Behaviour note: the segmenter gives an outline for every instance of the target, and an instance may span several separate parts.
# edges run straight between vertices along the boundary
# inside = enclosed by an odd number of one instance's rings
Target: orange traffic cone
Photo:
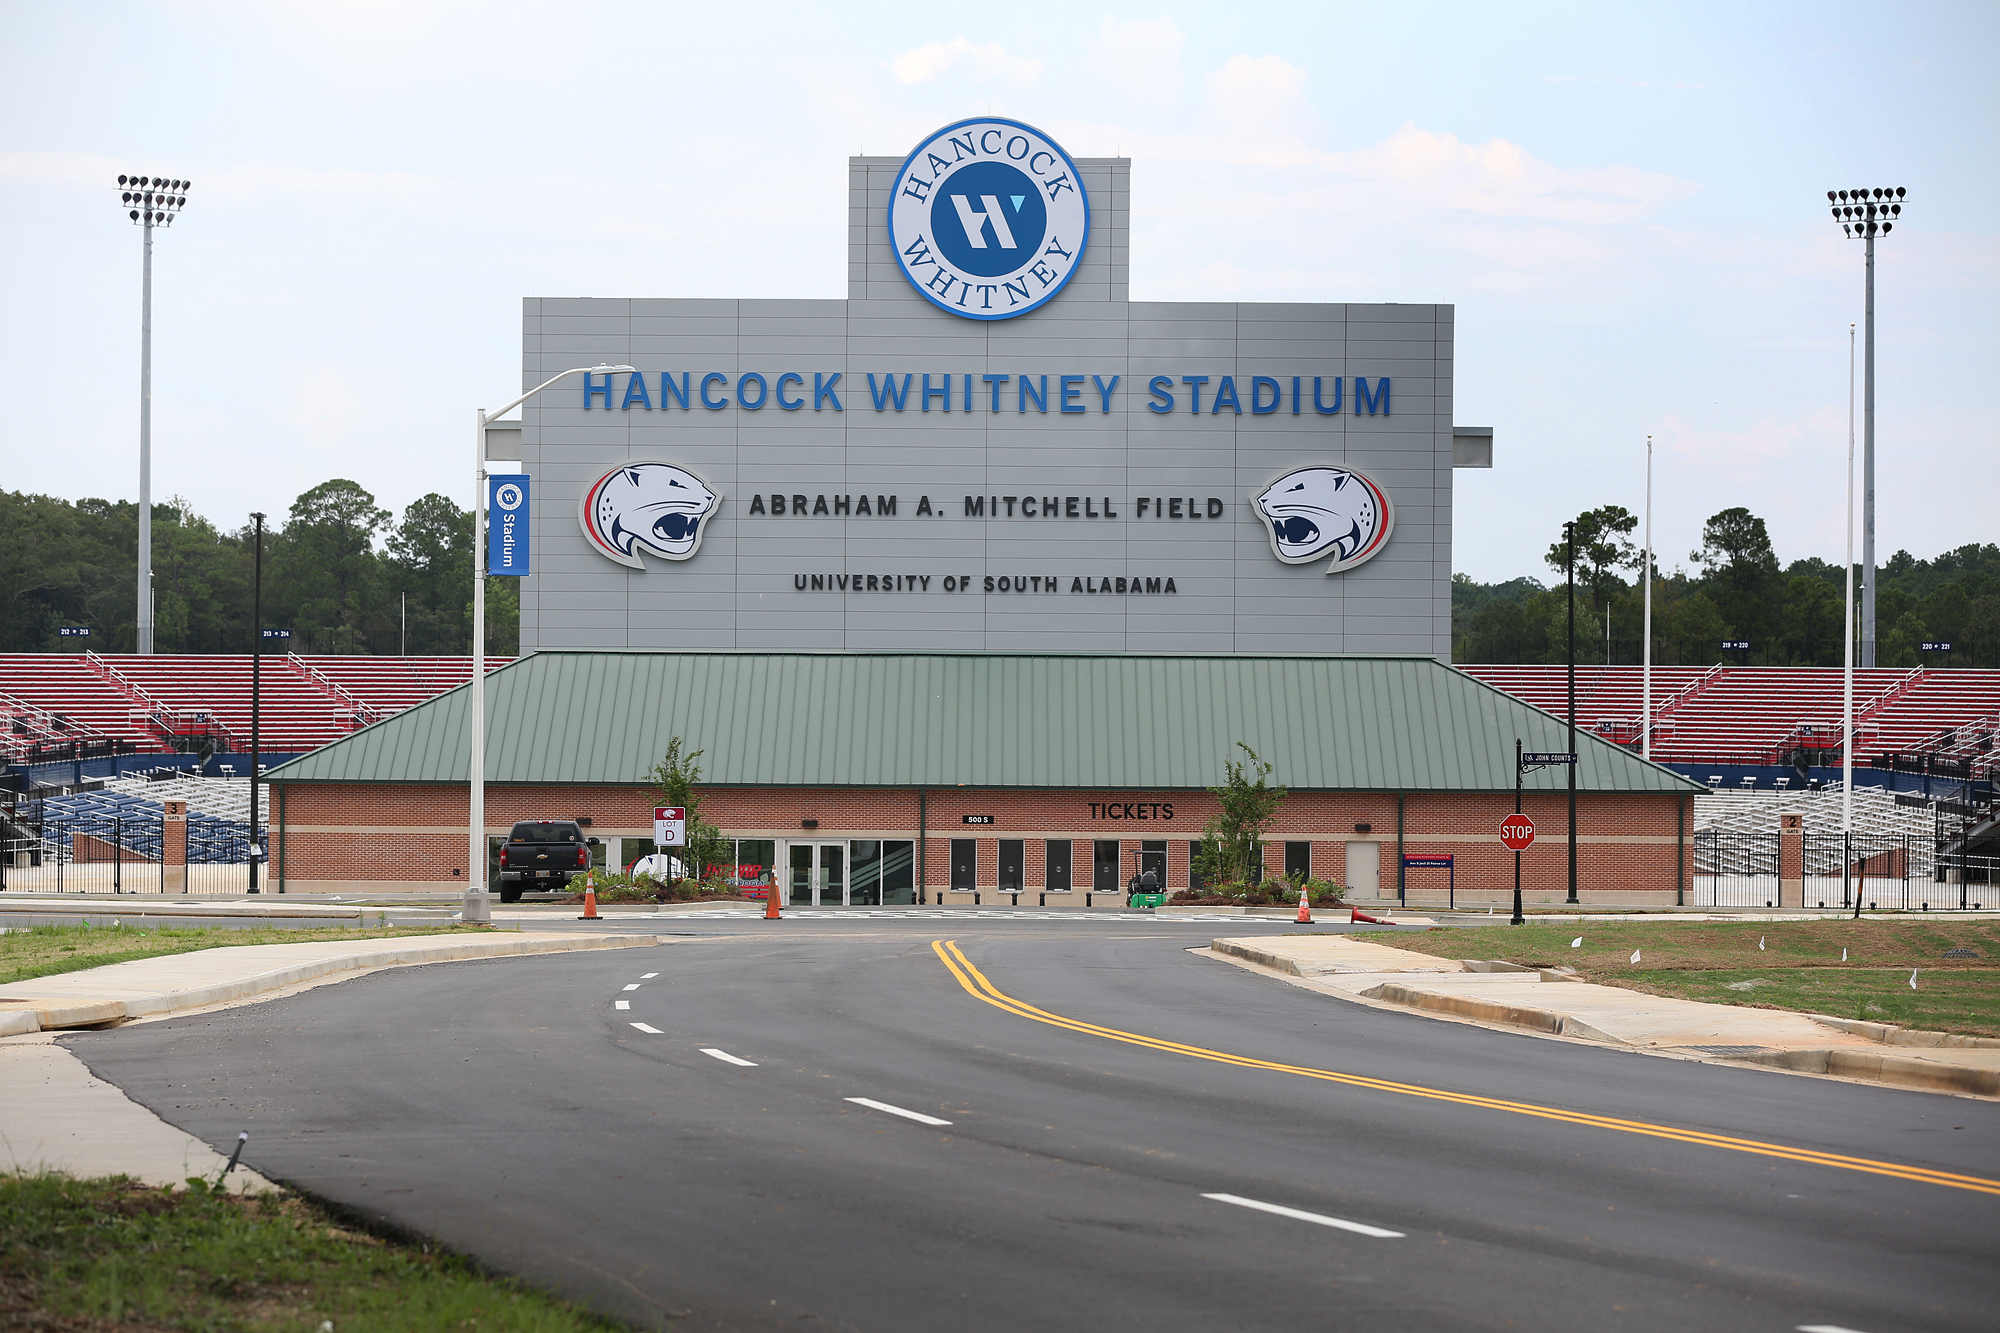
[[[1362,922],[1374,924],[1389,924],[1389,923],[1365,913],[1360,912],[1358,908],[1351,908],[1351,922]]]
[[[592,874],[586,873],[585,908],[584,913],[577,919],[584,920],[597,920],[602,919],[599,915],[594,890],[594,883]]]
[[[767,909],[764,920],[777,920],[782,919],[779,905],[777,884],[774,882],[766,889]]]
[[[1298,911],[1294,922],[1304,924],[1311,924],[1313,919],[1311,915],[1308,902],[1307,892],[1302,886],[1301,890]]]

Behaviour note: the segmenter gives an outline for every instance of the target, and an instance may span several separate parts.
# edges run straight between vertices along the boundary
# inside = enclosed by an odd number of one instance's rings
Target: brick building
[[[1264,845],[1266,873],[1342,882],[1358,900],[1480,904],[1511,896],[1514,858],[1497,843],[1497,824],[1514,806],[1514,750],[1565,751],[1564,723],[1429,657],[1344,657],[543,651],[505,666],[488,677],[487,834],[496,839],[520,818],[585,818],[608,867],[652,851],[650,770],[674,736],[703,753],[705,816],[736,841],[735,877],[748,886],[776,884],[786,902],[855,905],[1022,900],[1077,904],[1150,868],[1172,889],[1190,885],[1190,849],[1216,807],[1210,792],[1242,741],[1274,765],[1272,780],[1290,788]],[[273,770],[272,866],[279,891],[463,890],[468,839],[468,692],[462,687]],[[1693,783],[1614,744],[1578,733],[1578,883],[1588,903],[1672,904],[1690,883]],[[1567,774],[1553,767],[1525,775],[1523,804],[1539,832],[1521,867],[1529,902],[1560,900],[1567,894]],[[1446,857],[1453,867],[1405,867],[1404,857]]]

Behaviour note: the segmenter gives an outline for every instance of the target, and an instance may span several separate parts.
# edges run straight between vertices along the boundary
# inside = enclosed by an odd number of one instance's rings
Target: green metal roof
[[[791,786],[1196,789],[1218,784],[1240,740],[1274,764],[1274,779],[1298,790],[1511,791],[1515,737],[1530,751],[1566,749],[1563,722],[1429,657],[1320,657],[555,651],[521,658],[487,676],[488,780],[495,783],[641,784],[674,735],[702,752],[705,786]],[[464,782],[467,765],[467,687],[463,686],[272,770],[273,782]],[[1581,731],[1578,790],[1598,792],[1689,792],[1698,784]],[[1563,789],[1560,768],[1528,774],[1529,790]]]

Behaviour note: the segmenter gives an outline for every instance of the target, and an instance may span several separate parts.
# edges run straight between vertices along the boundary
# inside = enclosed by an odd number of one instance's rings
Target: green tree
[[[375,538],[391,520],[389,512],[376,506],[373,495],[352,480],[334,479],[309,489],[294,501],[279,545],[279,568],[301,650],[329,652],[366,652],[371,647],[369,630],[382,630],[383,610],[376,601],[381,564],[374,548]]]
[[[1637,526],[1638,518],[1619,505],[1606,505],[1580,514],[1574,522],[1575,556],[1578,567],[1578,582],[1589,586],[1593,599],[1601,603],[1613,582],[1623,584],[1610,573],[1615,568],[1631,566],[1641,553],[1628,536]],[[1545,554],[1545,561],[1559,577],[1565,573],[1568,543],[1560,537]]]
[[[1283,786],[1270,785],[1267,780],[1273,768],[1245,743],[1237,742],[1248,761],[1227,761],[1223,785],[1209,789],[1219,802],[1219,810],[1204,828],[1201,843],[1194,856],[1194,866],[1207,884],[1218,885],[1247,883],[1260,862],[1262,837],[1288,792]]]
[[[1715,602],[1734,635],[1752,641],[1754,650],[1768,658],[1777,624],[1772,604],[1779,596],[1779,567],[1764,521],[1740,506],[1713,514],[1704,525],[1701,547],[1690,556],[1704,571],[1704,590]]]
[[[671,853],[698,872],[690,878],[705,878],[710,868],[731,864],[734,858],[731,841],[717,827],[699,818],[702,799],[698,786],[702,771],[697,761],[705,751],[682,752],[683,739],[676,735],[651,773],[658,805],[683,807],[685,814],[686,845],[678,851]]]
[[[386,540],[389,561],[383,591],[394,594],[392,609],[401,621],[406,597],[408,622],[407,651],[420,655],[470,652],[470,609],[472,514],[442,495],[432,492],[412,502]],[[489,623],[495,585],[513,580],[489,579]]]
[[[1782,654],[1772,654],[1772,660],[1781,660],[1800,665],[1840,665],[1842,658],[1842,595],[1821,578],[1809,573],[1793,573],[1784,580],[1784,606],[1780,639]]]
[[[1929,632],[1923,620],[1913,609],[1900,615],[1879,638],[1877,661],[1880,666],[1905,668],[1921,665],[1922,660],[1920,644],[1929,637]],[[1888,623],[1878,619],[1878,624]]]
[[[1732,631],[1715,602],[1702,591],[1693,591],[1673,603],[1666,616],[1662,636],[1673,664],[1690,665],[1715,663],[1721,660],[1720,641],[1732,636]]]

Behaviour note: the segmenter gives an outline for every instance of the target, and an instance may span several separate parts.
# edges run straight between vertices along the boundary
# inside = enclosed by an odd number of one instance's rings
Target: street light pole
[[[151,564],[151,479],[150,470],[151,330],[153,233],[155,226],[169,226],[186,203],[187,181],[120,174],[121,202],[132,222],[143,229],[139,503],[137,516],[136,653],[149,656],[154,650],[154,617]]]
[[[1876,620],[1875,421],[1875,242],[1878,236],[1887,236],[1900,217],[1908,191],[1902,187],[1826,191],[1832,215],[1849,239],[1862,239],[1865,244],[1865,276],[1863,376],[1862,581],[1860,665],[1866,669],[1876,666],[1877,628]]]
[[[1566,557],[1565,562],[1568,609],[1567,661],[1567,703],[1568,749],[1571,755],[1577,755],[1576,731],[1575,638],[1575,591],[1574,586],[1575,522],[1565,523]],[[1577,853],[1577,763],[1567,764],[1568,778],[1568,890],[1566,903],[1578,904]]]
[[[251,515],[255,524],[254,536],[255,546],[253,583],[252,663],[253,667],[249,807],[249,894],[259,894],[259,806],[261,678],[261,567],[263,527],[266,517],[264,513],[256,512]]]
[[[1849,438],[1846,464],[1845,573],[1846,579],[1843,606],[1843,724],[1842,755],[1843,779],[1842,808],[1843,856],[1843,907],[1847,899],[1852,877],[1851,850],[1852,814],[1853,675],[1855,654],[1853,525],[1854,521],[1854,325],[1850,324]],[[1855,903],[1858,917],[1858,892]]]
[[[487,856],[484,806],[485,734],[485,610],[487,485],[486,426],[559,381],[575,374],[636,373],[632,365],[599,365],[566,369],[492,413],[475,409],[475,503],[473,509],[473,579],[472,670],[468,701],[470,741],[467,880],[461,920],[467,923],[487,923],[492,919],[486,871]]]

